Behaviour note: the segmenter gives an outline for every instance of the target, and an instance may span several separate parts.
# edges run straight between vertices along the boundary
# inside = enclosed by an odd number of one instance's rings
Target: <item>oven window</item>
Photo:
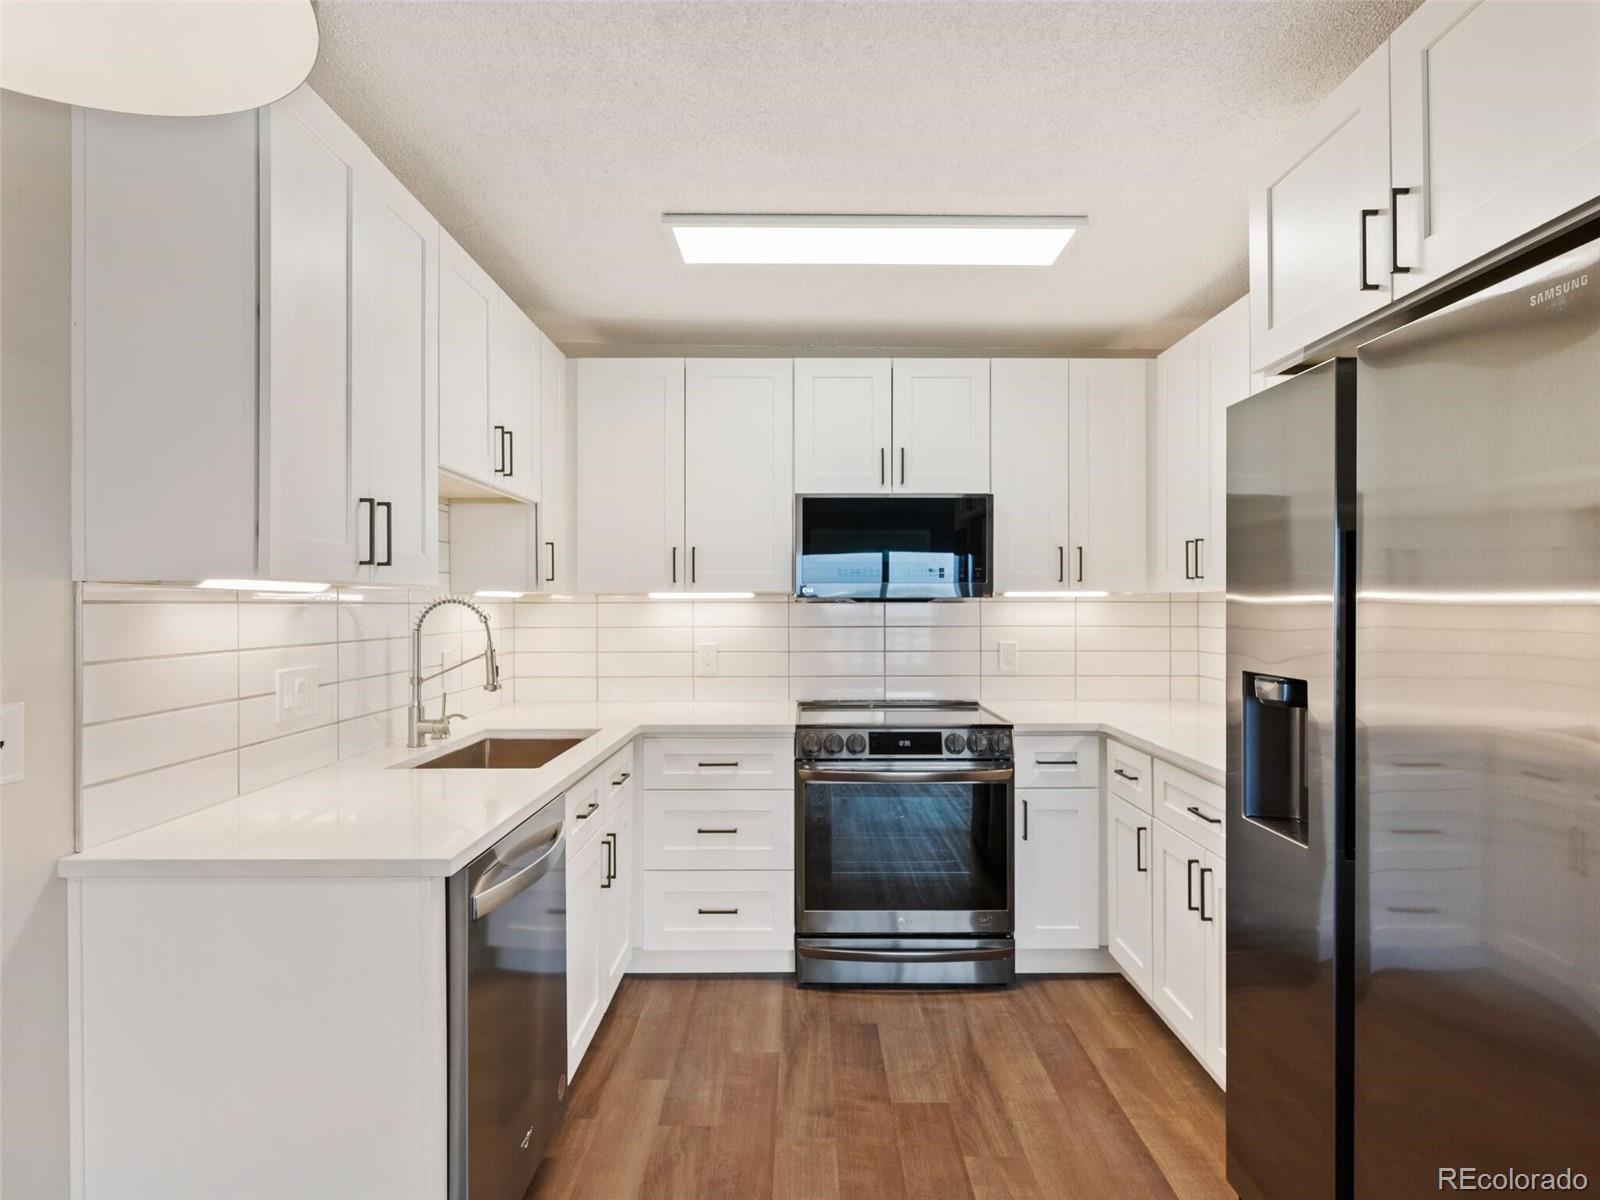
[[[816,911],[996,911],[1008,909],[1007,863],[1010,843],[1006,786],[994,784],[808,783],[804,785],[803,881],[805,909]]]

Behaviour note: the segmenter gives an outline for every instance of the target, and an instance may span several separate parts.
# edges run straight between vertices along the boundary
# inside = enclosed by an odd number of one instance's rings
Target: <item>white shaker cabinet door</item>
[[[601,936],[604,885],[608,880],[608,843],[597,836],[575,851],[568,845],[569,856],[566,867],[567,918],[567,1056],[569,1080],[575,1074],[604,1013]]]
[[[793,513],[793,365],[790,359],[692,359],[685,364],[685,500],[688,588],[695,591],[787,592],[792,591]]]
[[[1392,182],[1394,189],[1395,295],[1406,294],[1600,196],[1600,4],[1562,0],[1428,0],[1395,31],[1389,44],[1392,117]]]
[[[1100,944],[1100,789],[1023,789],[1017,790],[1016,879],[1016,943],[1019,948],[1044,949],[1094,948]]]
[[[1155,481],[1158,514],[1154,523],[1153,551],[1155,558],[1152,585],[1157,591],[1194,591],[1204,586],[1196,565],[1203,549],[1198,544],[1208,533],[1210,516],[1209,475],[1209,422],[1203,419],[1200,390],[1199,330],[1177,343],[1157,358],[1157,427],[1159,472]]]
[[[566,357],[542,331],[539,336],[540,403],[538,408],[540,469],[538,519],[537,588],[543,592],[560,593],[573,587],[574,560],[572,473],[573,402],[567,384],[568,369]]]
[[[262,275],[261,574],[274,579],[337,581],[357,578],[355,497],[351,494],[351,422],[354,218],[358,205],[358,178],[367,168],[368,150],[314,93],[304,87],[263,111],[262,176],[267,193]]]
[[[890,491],[889,469],[892,435],[891,362],[886,359],[798,359],[794,366],[795,409],[794,466],[794,491],[798,494],[870,494]]]
[[[1153,912],[1152,985],[1151,998],[1157,1009],[1195,1054],[1202,1055],[1205,1043],[1208,1000],[1207,940],[1200,917],[1201,868],[1206,862],[1206,851],[1157,820],[1152,831]]]
[[[540,331],[519,307],[497,287],[494,335],[492,340],[490,390],[491,404],[491,467],[496,487],[523,500],[538,499],[541,462],[537,443],[541,385],[539,365]]]
[[[492,485],[496,483],[491,451],[491,355],[498,287],[446,232],[441,230],[439,257],[439,463],[442,469],[471,480]]]
[[[437,316],[438,224],[380,163],[373,159],[362,181],[362,198],[356,214],[356,318],[352,472],[358,561],[366,560],[362,577],[378,582],[430,585],[436,581],[438,561],[437,440]]]
[[[608,1008],[630,963],[634,937],[631,915],[633,906],[633,883],[637,870],[632,797],[631,791],[625,801],[607,821],[602,833],[602,855],[607,857],[600,906],[600,992],[602,1009]]]
[[[889,468],[894,492],[944,494],[987,493],[990,489],[990,361],[986,359],[895,359],[893,365],[893,446]]]
[[[994,590],[998,592],[1024,590],[1066,590],[1070,585],[1069,538],[1069,361],[1064,359],[995,359],[992,364],[992,478],[994,502]]]
[[[1070,415],[1070,534],[1067,547],[1066,580],[1071,589],[1122,592],[1142,592],[1147,584],[1146,461],[1151,363],[1141,359],[1076,359],[1071,362]]]
[[[1221,591],[1225,585],[1226,553],[1226,408],[1252,394],[1249,361],[1249,298],[1245,296],[1206,323],[1199,332],[1199,417],[1202,441],[1195,452],[1206,455],[1207,520],[1196,555],[1195,569],[1202,591]]]
[[[1389,268],[1389,48],[1387,43],[1349,76],[1257,166],[1248,183],[1250,219],[1250,290],[1252,298],[1252,367],[1259,370],[1296,360],[1306,348],[1389,302],[1391,295]]]
[[[581,359],[577,367],[577,469],[578,590],[588,593],[635,593],[682,589],[687,585],[688,567],[684,528],[684,359]]]
[[[1226,863],[1224,859],[1208,851],[1204,856],[1201,885],[1203,910],[1201,917],[1205,941],[1207,1014],[1203,1061],[1219,1082],[1225,1086],[1227,1050],[1226,1039],[1226,1008],[1227,896]]]
[[[1152,817],[1126,801],[1108,794],[1106,801],[1107,823],[1106,868],[1108,873],[1107,900],[1108,949],[1129,980],[1147,997],[1152,993]]]

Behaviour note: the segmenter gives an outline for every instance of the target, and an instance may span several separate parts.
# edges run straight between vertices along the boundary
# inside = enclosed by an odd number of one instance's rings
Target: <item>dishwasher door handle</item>
[[[559,829],[545,851],[527,864],[507,875],[499,875],[503,863],[489,872],[469,897],[469,917],[474,921],[487,916],[538,882],[548,874],[552,858],[563,845],[564,835]]]

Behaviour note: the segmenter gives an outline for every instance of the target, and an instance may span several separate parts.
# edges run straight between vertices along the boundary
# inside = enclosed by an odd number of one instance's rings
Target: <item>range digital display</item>
[[[877,731],[868,733],[869,754],[877,757],[900,756],[923,757],[941,757],[942,735],[939,731]]]

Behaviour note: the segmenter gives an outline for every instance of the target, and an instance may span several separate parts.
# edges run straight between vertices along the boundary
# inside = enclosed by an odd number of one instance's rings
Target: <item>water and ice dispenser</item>
[[[1301,845],[1309,845],[1306,747],[1307,681],[1245,671],[1243,681],[1242,748],[1242,816]]]

